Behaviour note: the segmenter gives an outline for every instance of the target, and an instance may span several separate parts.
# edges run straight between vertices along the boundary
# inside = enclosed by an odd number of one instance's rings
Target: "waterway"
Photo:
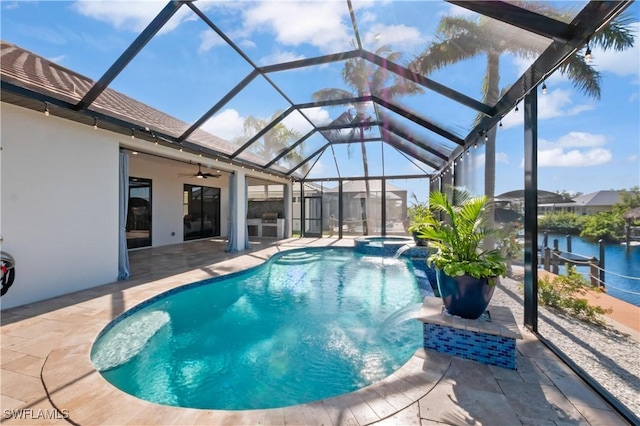
[[[625,244],[608,243],[605,247],[605,285],[607,294],[640,307],[640,246],[632,246],[628,251]],[[600,257],[598,244],[575,236],[571,236],[572,246],[571,252],[588,257]],[[553,248],[555,239],[558,239],[558,247],[560,251],[567,251],[567,235],[548,233],[548,245]],[[588,277],[589,266],[578,266],[577,271]],[[544,235],[540,234],[538,238],[538,246],[542,243]],[[559,272],[564,272],[562,267]]]

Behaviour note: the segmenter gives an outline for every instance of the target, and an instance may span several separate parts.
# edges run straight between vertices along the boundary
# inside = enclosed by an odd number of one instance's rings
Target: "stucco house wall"
[[[13,285],[0,301],[1,310],[117,281],[118,267],[119,149],[131,147],[131,141],[124,141],[121,135],[30,110],[2,103],[0,181],[1,195],[0,218],[1,250],[13,255],[16,262],[16,277]],[[183,192],[185,183],[221,188],[220,213],[221,238],[228,236],[229,206],[229,174],[223,172],[219,178],[202,180],[187,176],[197,172],[197,164],[188,164],[145,154],[132,155],[129,148],[129,175],[152,180],[152,247],[183,242]]]
[[[118,138],[112,133],[34,111],[3,103],[1,112],[0,217],[1,249],[14,257],[16,262],[16,277],[13,285],[0,301],[0,307],[4,309],[116,281],[118,268],[118,191],[119,147]]]

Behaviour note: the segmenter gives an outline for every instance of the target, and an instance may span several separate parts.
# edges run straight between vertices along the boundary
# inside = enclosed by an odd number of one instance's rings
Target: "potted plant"
[[[472,196],[466,191],[454,188],[456,204],[452,202],[446,193],[435,191],[430,194],[430,210],[440,214],[442,220],[433,215],[426,222],[427,226],[421,229],[421,237],[429,239],[429,246],[437,250],[428,257],[428,263],[435,267],[439,292],[446,309],[449,314],[471,319],[477,319],[484,313],[492,297],[496,284],[500,276],[505,276],[506,266],[505,258],[498,249],[483,249],[483,241],[488,235],[496,233],[496,229],[486,227],[486,210],[488,199],[484,196]]]

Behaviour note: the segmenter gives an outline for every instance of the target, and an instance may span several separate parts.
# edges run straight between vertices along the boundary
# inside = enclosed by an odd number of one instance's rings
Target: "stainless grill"
[[[277,223],[278,213],[263,213],[262,216],[262,223]]]

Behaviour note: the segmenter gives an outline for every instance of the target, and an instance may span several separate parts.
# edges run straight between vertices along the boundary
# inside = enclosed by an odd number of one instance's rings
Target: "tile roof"
[[[608,190],[601,190],[593,193],[582,195],[573,199],[575,203],[574,206],[611,206],[616,203],[620,200],[620,191]]]
[[[2,81],[75,105],[79,102],[95,83],[95,81],[57,64],[11,43],[0,41],[0,74]],[[99,113],[135,124],[142,127],[178,138],[191,125],[112,89],[106,88],[91,105],[90,109]],[[225,140],[198,129],[189,137],[188,141],[224,154],[231,154],[237,150],[237,146]],[[264,159],[251,155],[242,155],[250,162],[261,163]]]

